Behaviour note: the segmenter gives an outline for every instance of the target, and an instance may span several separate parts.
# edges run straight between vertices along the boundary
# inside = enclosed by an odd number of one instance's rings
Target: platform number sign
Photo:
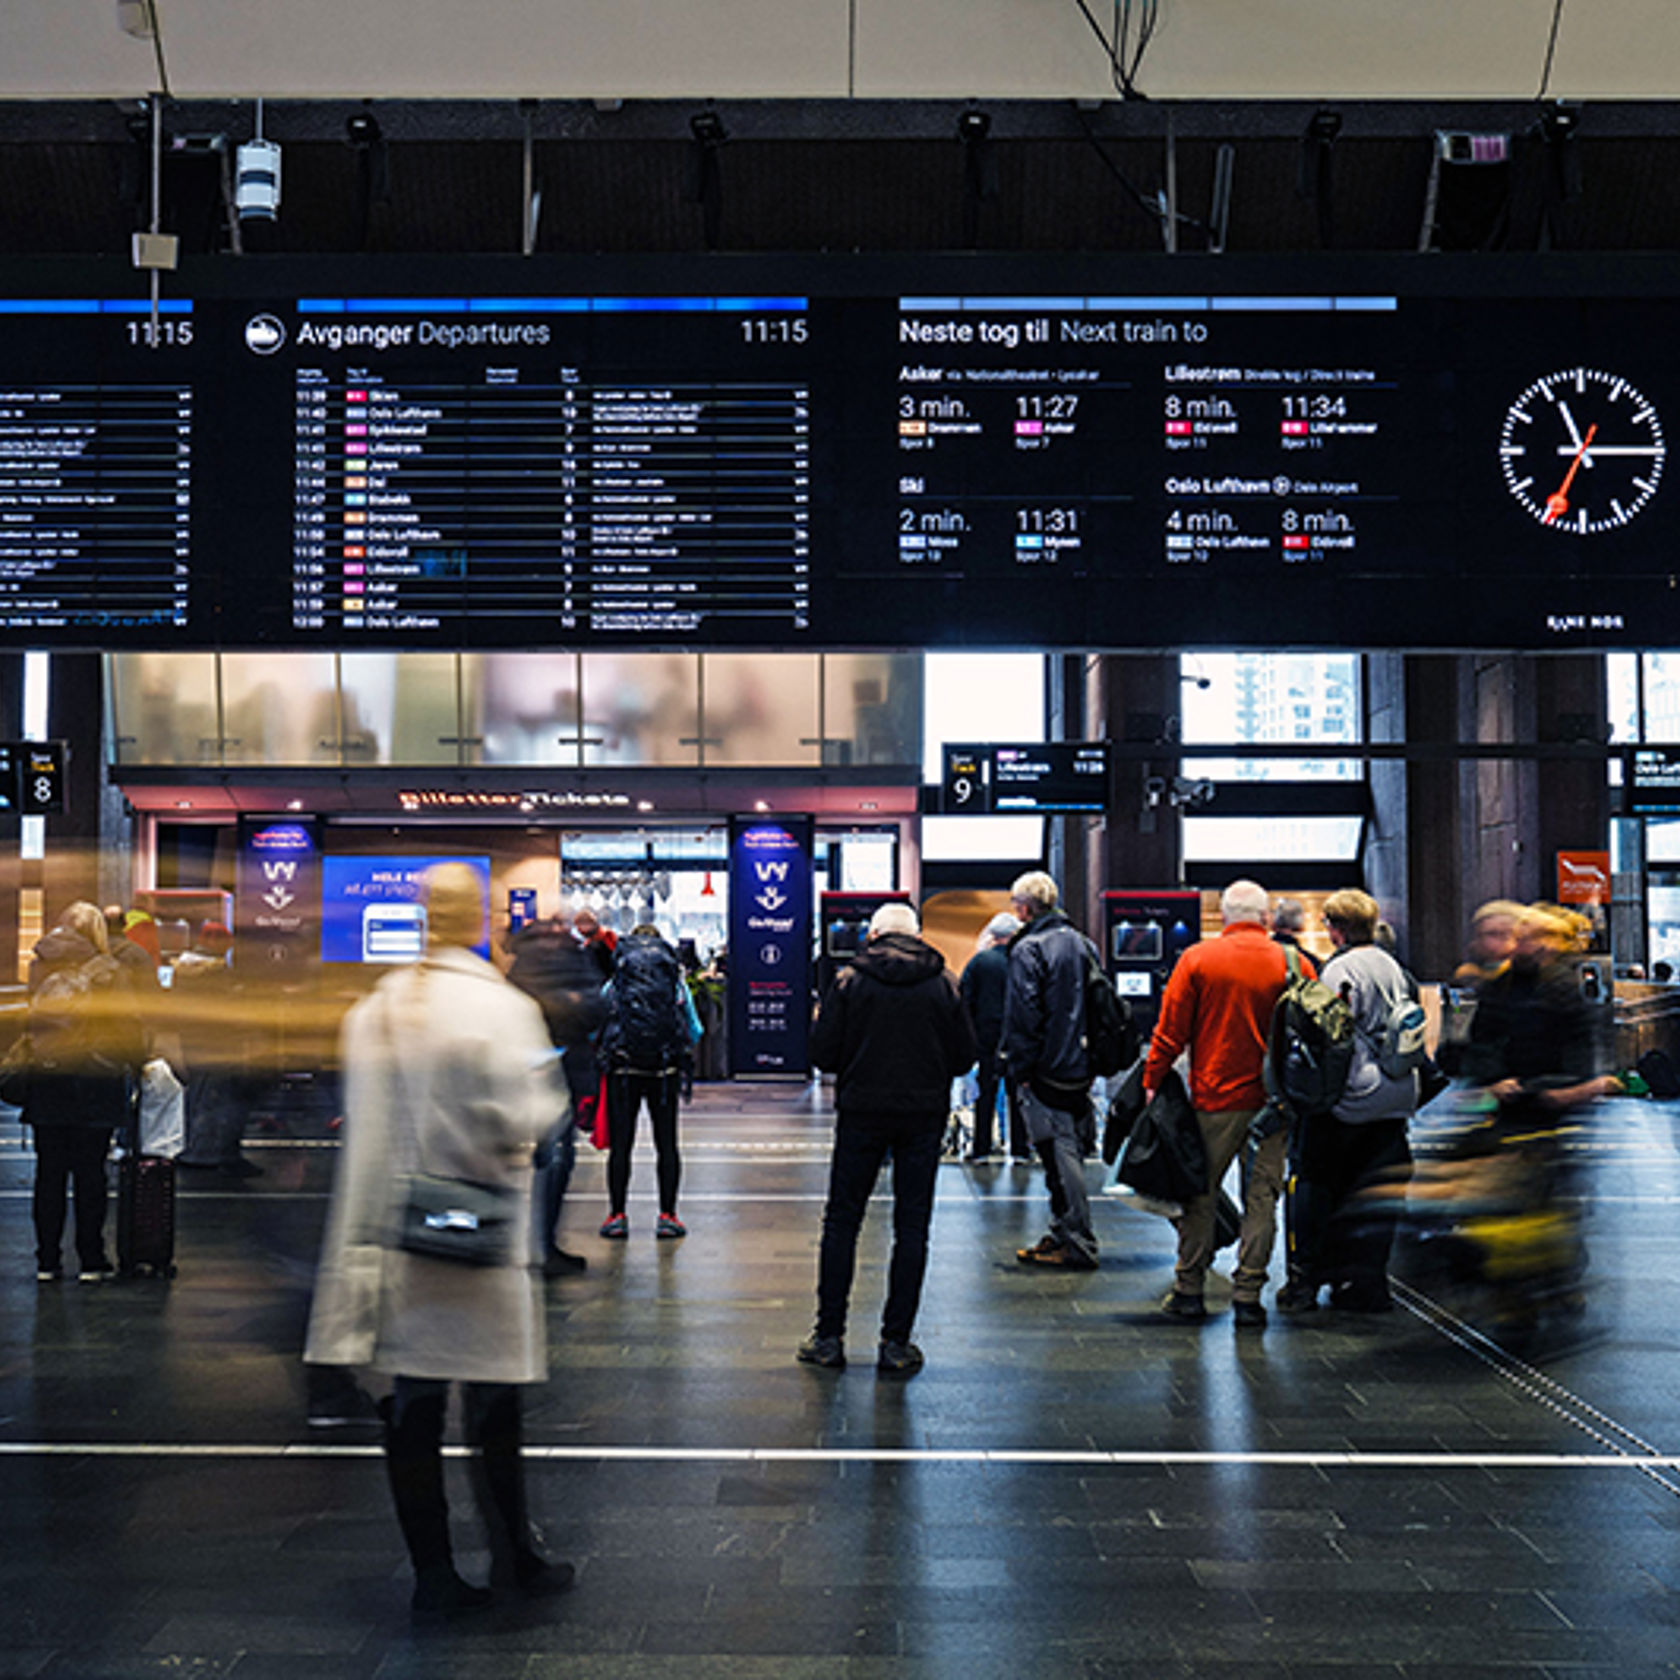
[[[17,811],[24,816],[59,815],[65,811],[66,775],[66,747],[64,741],[12,743],[11,751],[16,773]]]

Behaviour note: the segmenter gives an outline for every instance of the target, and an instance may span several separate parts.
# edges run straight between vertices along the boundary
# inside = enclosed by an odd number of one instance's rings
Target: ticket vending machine
[[[840,971],[851,962],[866,940],[869,922],[876,909],[889,902],[911,903],[910,894],[900,891],[874,892],[824,892],[820,898],[818,973],[818,994],[824,997]]]
[[[1127,999],[1140,1032],[1146,1040],[1153,1029],[1163,991],[1179,956],[1201,937],[1201,893],[1193,890],[1116,890],[1102,894],[1104,923],[1103,953],[1105,965],[1120,994]]]

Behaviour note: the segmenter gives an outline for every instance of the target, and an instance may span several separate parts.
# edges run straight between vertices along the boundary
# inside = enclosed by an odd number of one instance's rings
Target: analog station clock
[[[1660,418],[1651,403],[1625,379],[1614,373],[1578,366],[1547,375],[1531,384],[1507,409],[1500,435],[1500,460],[1507,488],[1517,501],[1539,524],[1575,535],[1587,536],[1618,529],[1633,520],[1654,498],[1664,469],[1665,446]]]

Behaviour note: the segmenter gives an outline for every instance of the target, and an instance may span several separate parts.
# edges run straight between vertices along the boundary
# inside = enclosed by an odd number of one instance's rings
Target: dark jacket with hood
[[[836,1104],[841,1113],[926,1114],[932,1123],[943,1127],[950,1110],[950,1081],[973,1065],[978,1053],[972,1027],[940,953],[912,934],[890,933],[874,937],[837,979],[819,1011],[810,1046],[816,1066],[836,1074]]]
[[[606,1013],[601,970],[595,956],[568,928],[539,923],[518,933],[511,944],[513,959],[507,978],[541,1006],[552,1043],[573,1050],[586,1046],[602,1026]]]
[[[1081,1107],[1091,1076],[1085,1045],[1084,984],[1088,962],[1095,960],[1094,948],[1060,910],[1053,910],[1034,917],[1011,941],[1002,1046],[1011,1076],[1030,1083],[1040,1099],[1056,1107],[1071,1106],[1069,1092],[1078,1092]]]
[[[145,1039],[135,999],[119,965],[72,929],[54,928],[36,945],[29,974],[31,1070],[22,1119],[31,1126],[119,1127],[128,1121],[132,1082],[145,1055]],[[62,975],[75,989],[54,985]]]

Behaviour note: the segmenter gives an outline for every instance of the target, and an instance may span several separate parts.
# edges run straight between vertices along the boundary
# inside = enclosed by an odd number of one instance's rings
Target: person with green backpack
[[[1343,889],[1325,899],[1321,913],[1335,949],[1319,977],[1347,1005],[1352,1027],[1339,1093],[1326,1109],[1297,1118],[1288,1199],[1290,1246],[1287,1282],[1275,1302],[1282,1313],[1299,1314],[1315,1309],[1323,1286],[1330,1285],[1332,1305],[1346,1311],[1381,1312],[1392,1307],[1386,1270],[1394,1233],[1395,1204],[1361,1201],[1360,1190],[1379,1182],[1391,1182],[1410,1167],[1408,1127],[1419,1101],[1418,1071],[1427,1059],[1424,1013],[1410,975],[1375,939],[1380,913],[1375,899],[1359,889]]]

